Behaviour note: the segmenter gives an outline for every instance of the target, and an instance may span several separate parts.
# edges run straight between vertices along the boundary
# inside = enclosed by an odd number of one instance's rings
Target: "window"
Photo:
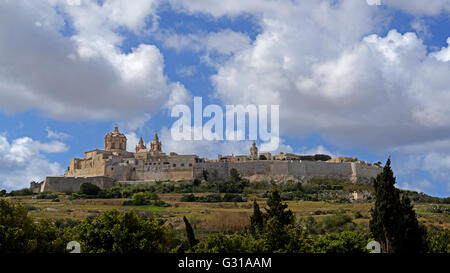
[[[189,163],[189,167],[192,167],[192,163]]]
[[[176,167],[176,164],[173,164],[173,167]]]
[[[184,167],[186,165],[183,163],[182,162],[181,167]]]

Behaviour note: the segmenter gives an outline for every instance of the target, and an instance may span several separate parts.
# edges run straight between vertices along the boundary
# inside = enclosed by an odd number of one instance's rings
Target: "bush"
[[[137,206],[150,205],[163,207],[167,207],[170,206],[170,205],[161,200],[159,200],[159,198],[157,194],[152,192],[138,192],[133,195],[133,200],[128,200],[123,202],[123,206],[132,205]]]
[[[245,202],[245,201],[242,197],[241,195],[229,193],[226,193],[223,198],[223,202]]]
[[[35,194],[33,192],[30,188],[23,188],[25,189],[15,190],[14,190],[9,193],[5,195],[7,196],[27,196]]]
[[[212,194],[208,195],[195,198],[198,199],[195,201],[200,202],[222,202],[223,200],[220,194]]]
[[[434,205],[432,205],[427,208],[427,210],[428,212],[437,213],[450,214],[450,208],[448,208],[444,206]]]
[[[364,218],[363,217],[363,216],[360,211],[356,211],[355,213],[354,211],[354,219]]]
[[[446,229],[442,229],[432,228],[427,232],[427,239],[431,254],[432,253],[450,253],[450,230]]]
[[[356,232],[345,231],[338,234],[329,234],[319,237],[316,242],[315,247],[317,252],[330,253],[367,253],[366,244],[367,246],[368,241],[363,234]]]
[[[182,202],[195,202],[197,199],[194,194],[189,194],[187,195],[183,195],[180,200]]]
[[[27,215],[27,210],[24,206],[12,204],[5,200],[0,200],[0,253],[44,253],[65,252],[65,247],[68,241],[70,241],[70,234],[66,232],[66,230],[56,228],[54,224],[48,221],[44,220],[37,224]]]
[[[138,215],[133,211],[129,211],[122,213],[116,210],[112,210],[104,213],[92,220],[88,218],[75,228],[78,232],[78,240],[81,244],[84,253],[152,253],[169,252],[171,245],[171,238],[168,228],[164,225],[164,221],[152,218],[144,218]]]
[[[80,194],[82,194],[90,196],[96,196],[100,193],[101,189],[97,186],[91,183],[83,183],[80,187]]]
[[[58,195],[54,193],[46,192],[41,192],[43,193],[39,193],[36,197],[38,199],[54,199],[58,198]]]

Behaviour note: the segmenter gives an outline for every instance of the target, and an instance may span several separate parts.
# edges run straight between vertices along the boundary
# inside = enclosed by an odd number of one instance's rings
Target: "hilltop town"
[[[206,171],[215,180],[230,180],[230,169],[236,169],[242,177],[251,181],[260,180],[272,180],[277,182],[294,181],[303,182],[315,177],[343,179],[358,183],[370,184],[382,170],[379,166],[370,164],[355,158],[343,157],[332,158],[327,155],[300,155],[281,152],[275,155],[268,153],[259,153],[255,142],[253,142],[248,155],[218,155],[217,159],[201,158],[197,155],[181,155],[174,152],[167,154],[162,151],[162,144],[156,132],[153,139],[148,148],[141,136],[134,153],[127,151],[127,138],[116,126],[112,132],[106,134],[104,150],[97,149],[85,152],[84,159],[72,158],[64,176],[58,177],[48,177],[40,183],[32,182],[31,187],[34,192],[58,191],[63,192],[78,191],[82,183],[91,183],[101,188],[110,188],[117,182],[134,184],[152,181],[173,181],[190,180],[202,177]]]

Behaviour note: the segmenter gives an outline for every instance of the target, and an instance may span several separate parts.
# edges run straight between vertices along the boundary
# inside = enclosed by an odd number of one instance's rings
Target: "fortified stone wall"
[[[108,177],[102,176],[97,177],[47,177],[42,186],[41,192],[75,192],[80,190],[80,186],[84,183],[91,183],[103,189],[109,188],[114,185],[114,179]]]
[[[373,166],[369,166],[364,164],[350,163],[352,164],[352,168],[354,172],[353,179],[352,181],[360,183],[368,184],[373,185],[374,180],[378,174],[382,172],[383,168]]]
[[[147,181],[166,181],[168,180],[173,181],[188,180],[193,178],[193,167],[187,168],[164,168],[151,171],[137,170],[136,173],[136,180]]]
[[[32,193],[37,193],[41,192],[42,184],[43,186],[44,182],[45,181],[39,182],[32,181],[30,184],[30,189],[34,192]]]
[[[194,166],[193,175],[194,178],[202,178],[203,170],[207,170],[212,179],[229,180],[229,172],[233,167],[238,171],[240,175],[252,181],[266,179],[272,179],[279,182],[288,181],[286,180],[303,181],[308,180],[314,177],[327,177],[339,179],[347,179],[354,182],[363,183],[370,183],[383,170],[378,167],[355,163],[346,162],[342,163],[330,163],[317,161],[249,161],[240,163],[220,162],[221,163],[211,162],[199,163]]]

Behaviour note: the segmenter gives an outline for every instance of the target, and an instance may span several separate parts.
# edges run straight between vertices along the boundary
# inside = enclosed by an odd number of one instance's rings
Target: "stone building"
[[[277,156],[266,153],[258,154],[258,149],[255,142],[253,142],[248,155],[218,156],[217,160],[210,160],[193,155],[182,155],[172,152],[168,154],[163,152],[161,141],[156,132],[149,148],[145,145],[144,138],[140,138],[134,152],[127,152],[127,138],[116,125],[113,131],[105,135],[105,145],[103,150],[97,149],[85,152],[83,159],[75,158],[70,160],[68,168],[63,177],[47,177],[44,182],[30,184],[34,191],[77,191],[82,183],[89,182],[102,188],[111,187],[115,182],[134,183],[149,181],[172,181],[189,180],[202,177],[203,171],[207,171],[218,180],[228,180],[230,171],[233,167],[244,177],[250,180],[273,180],[281,182],[289,180],[298,181],[304,181],[316,177],[330,177],[349,180],[360,183],[370,183],[382,169],[376,166],[351,158],[338,158],[328,162],[322,161],[304,160],[299,155],[280,152]],[[263,154],[263,161],[258,157]]]

